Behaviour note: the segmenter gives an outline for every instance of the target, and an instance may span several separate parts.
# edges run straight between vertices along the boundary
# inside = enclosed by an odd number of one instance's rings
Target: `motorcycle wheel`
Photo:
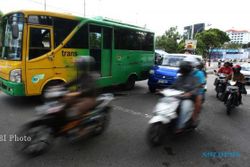
[[[20,137],[20,136],[29,138],[29,140],[25,141],[15,141],[13,145],[14,147],[15,152],[22,155],[30,157],[34,157],[42,154],[48,151],[51,146],[53,142],[54,137],[52,134],[52,129],[49,127],[45,125],[29,125],[22,128],[21,128],[19,132],[15,134]]]
[[[220,99],[219,98],[219,91],[220,93],[219,88],[217,85],[215,88],[216,94],[216,98]]]
[[[97,127],[94,129],[93,134],[95,136],[102,134],[107,128],[109,124],[110,120],[110,113],[108,112],[104,112],[99,122],[98,123]]]
[[[224,93],[220,92],[219,94],[218,92],[218,99],[221,101],[225,100],[224,99]]]
[[[226,105],[226,109],[227,115],[230,115],[231,114],[232,106],[232,98],[231,97],[227,100]]]
[[[216,98],[220,99],[219,98],[219,93],[217,91],[216,96]]]
[[[163,124],[161,123],[153,123],[155,124],[151,124],[148,130],[147,135],[147,140],[150,146],[158,146],[162,144],[163,139],[164,135],[164,131]]]

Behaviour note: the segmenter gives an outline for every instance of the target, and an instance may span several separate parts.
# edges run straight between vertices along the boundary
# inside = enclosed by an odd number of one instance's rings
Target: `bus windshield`
[[[22,56],[21,54],[22,48],[21,50],[22,37],[24,22],[24,18],[23,14],[19,13],[15,13],[15,14],[8,15],[2,18],[1,25],[1,34],[0,51],[0,59],[11,60],[21,60]],[[13,38],[12,34],[12,30],[13,24],[17,24],[18,28],[18,38]]]
[[[183,56],[169,56],[171,55],[164,57],[162,64],[162,66],[163,66],[178,67],[180,63],[184,58]]]

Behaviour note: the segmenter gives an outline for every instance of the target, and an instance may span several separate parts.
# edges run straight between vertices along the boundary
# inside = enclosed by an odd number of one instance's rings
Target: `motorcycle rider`
[[[224,74],[228,76],[229,75],[233,72],[229,62],[225,62],[223,66],[224,67],[221,67],[218,71],[218,73],[220,73]]]
[[[223,66],[223,67],[220,68],[217,73],[219,76],[219,74],[223,74],[227,77],[228,76],[233,72],[229,62],[225,62]],[[217,87],[219,83],[218,78],[216,78],[214,82],[215,89],[217,89]],[[215,71],[216,73],[216,70]]]
[[[93,70],[95,62],[94,58],[90,56],[82,56],[78,58],[77,58],[75,62],[77,70],[77,77],[73,80],[65,84],[64,86],[68,88],[73,86],[77,86],[77,91],[67,94],[63,100],[65,100],[68,104],[72,103],[75,105],[72,105],[79,115],[83,115],[87,113],[90,109],[94,107],[96,103],[96,98],[97,94],[96,89],[96,78],[95,74]]]
[[[201,110],[202,102],[204,101],[205,97],[205,88],[204,90],[206,83],[206,78],[205,73],[203,69],[204,68],[203,63],[199,61],[195,58],[190,56],[185,58],[184,61],[187,61],[191,63],[193,67],[193,73],[192,71],[193,76],[197,78],[199,84],[199,88],[197,96],[195,98],[195,106],[194,111],[192,117],[194,127],[195,125],[196,127],[197,123],[198,116]]]
[[[180,111],[179,116],[177,122],[176,133],[178,133],[182,132],[186,122],[189,120],[188,116],[191,115],[192,115],[193,109],[192,107],[195,100],[196,95],[197,96],[199,84],[197,78],[193,76],[192,71],[193,71],[193,67],[190,61],[183,61],[180,63],[179,70],[180,74],[182,75],[178,77],[178,78],[173,84],[173,85],[169,87],[171,88],[183,91],[185,92],[182,96],[181,98],[183,99],[181,102],[180,107]],[[194,122],[195,121],[196,121],[194,117],[192,117]]]
[[[193,72],[193,74],[196,78],[197,77],[200,87],[198,93],[197,97],[196,95],[195,103],[195,107],[193,115],[193,122],[196,122],[197,119],[199,114],[201,111],[202,104],[205,99],[205,89],[206,81],[206,77],[203,70],[202,71],[203,67],[203,66],[202,62],[197,62],[195,65],[196,67]]]
[[[238,100],[238,104],[242,104],[242,93],[245,94],[245,89],[244,85],[245,83],[245,79],[244,75],[240,72],[241,70],[241,66],[239,65],[235,65],[233,68],[233,73],[227,77],[227,80],[232,80],[237,82],[236,84],[239,88]],[[224,103],[225,102],[226,102],[228,95],[228,94],[227,92],[225,99]]]

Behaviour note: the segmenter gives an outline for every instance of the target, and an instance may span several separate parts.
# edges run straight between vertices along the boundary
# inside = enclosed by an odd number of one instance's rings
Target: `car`
[[[202,62],[202,56],[198,55],[182,54],[166,54],[168,55],[164,56],[161,64],[157,64],[152,67],[149,72],[148,87],[150,92],[152,92],[152,93],[156,91],[156,89],[163,88],[165,88],[173,84],[179,75],[178,70],[179,72],[179,64],[185,57],[189,56],[193,56],[197,61]]]
[[[248,83],[249,85],[250,81],[250,63],[245,63],[241,65],[241,72],[245,77],[246,83]]]

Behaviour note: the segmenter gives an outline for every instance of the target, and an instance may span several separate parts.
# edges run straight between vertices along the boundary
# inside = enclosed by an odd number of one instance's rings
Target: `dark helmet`
[[[203,62],[199,62],[199,64],[197,64],[196,68],[200,70],[201,70],[205,67],[204,66]]]
[[[228,61],[224,63],[224,66],[230,66],[230,61],[229,63]]]
[[[234,71],[236,72],[240,72],[241,70],[241,66],[239,65],[235,65],[233,68]]]
[[[179,66],[179,71],[180,73],[186,75],[184,74],[189,74],[193,69],[192,63],[188,61],[182,61]]]
[[[93,57],[89,56],[81,56],[77,57],[75,61],[76,67],[78,71],[84,71],[93,70],[93,66],[95,65],[95,59]]]

